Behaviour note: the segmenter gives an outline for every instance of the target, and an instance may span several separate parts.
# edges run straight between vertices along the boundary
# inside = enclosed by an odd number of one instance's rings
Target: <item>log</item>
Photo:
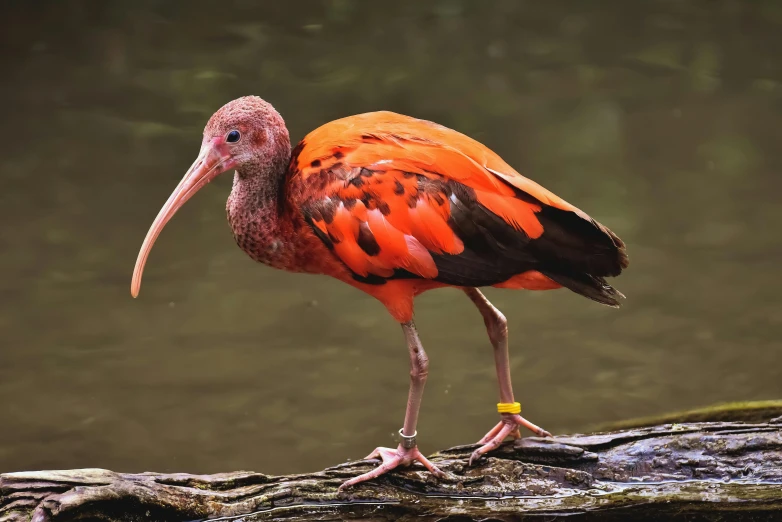
[[[129,474],[97,469],[8,473],[0,475],[0,522],[92,520],[125,521],[188,521],[210,519],[253,521],[394,520],[519,520],[542,515],[569,515],[577,520],[724,520],[727,511],[731,520],[781,520],[782,512],[782,417],[762,422],[706,422],[667,424],[584,435],[557,436],[549,439],[533,437],[507,442],[470,467],[466,464],[474,445],[456,447],[436,453],[430,458],[450,476],[445,480],[437,480],[416,464],[338,494],[337,487],[344,480],[375,467],[376,461],[349,462],[313,474],[273,476],[248,471],[205,475],[147,473]]]

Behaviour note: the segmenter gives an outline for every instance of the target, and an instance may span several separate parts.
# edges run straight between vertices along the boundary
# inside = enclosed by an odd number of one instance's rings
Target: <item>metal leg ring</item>
[[[399,430],[399,435],[401,439],[401,446],[406,449],[414,449],[417,445],[416,436],[417,438],[417,430],[413,435],[409,436],[403,434],[403,428]]]

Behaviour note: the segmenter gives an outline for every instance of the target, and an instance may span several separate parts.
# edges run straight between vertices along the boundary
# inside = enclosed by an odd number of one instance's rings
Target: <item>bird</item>
[[[293,149],[283,116],[269,103],[257,96],[245,96],[229,102],[214,113],[205,126],[199,154],[157,215],[144,240],[135,265],[131,285],[131,296],[138,297],[144,268],[153,245],[167,222],[195,193],[225,171],[236,171],[225,209],[237,245],[255,261],[285,271],[327,275],[378,299],[402,329],[410,360],[410,382],[406,410],[397,448],[377,447],[366,459],[379,459],[378,466],[341,484],[340,491],[417,461],[437,477],[447,476],[418,450],[416,426],[430,364],[413,319],[415,297],[426,291],[446,287],[458,288],[473,302],[483,319],[492,346],[499,389],[499,422],[480,440],[470,458],[470,465],[510,437],[519,438],[521,426],[544,438],[552,435],[520,415],[521,405],[515,400],[510,375],[507,319],[481,292],[480,287],[535,290],[567,289],[606,306],[619,307],[623,295],[605,280],[618,275],[630,264],[625,244],[615,233],[563,199],[519,173],[486,146],[460,132],[427,120],[387,111],[363,113],[328,122],[307,134]]]

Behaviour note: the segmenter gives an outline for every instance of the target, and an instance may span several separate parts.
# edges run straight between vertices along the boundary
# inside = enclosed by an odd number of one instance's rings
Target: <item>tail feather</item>
[[[616,277],[630,264],[624,242],[608,228],[581,212],[571,212],[544,206],[537,216],[544,228],[544,233],[536,240],[530,243],[529,247],[537,254],[537,258],[552,265],[559,264],[569,272],[582,272],[599,277]],[[557,268],[551,271],[563,272]]]
[[[625,297],[621,292],[609,285],[603,277],[598,277],[583,273],[566,274],[541,271],[548,277],[557,283],[565,287],[578,294],[605,305],[617,308],[621,306],[619,299],[624,299]]]

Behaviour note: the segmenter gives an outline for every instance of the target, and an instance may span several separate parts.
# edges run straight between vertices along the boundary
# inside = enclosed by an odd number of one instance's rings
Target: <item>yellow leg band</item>
[[[497,411],[500,413],[519,414],[521,411],[521,406],[519,402],[512,403],[497,403]]]

